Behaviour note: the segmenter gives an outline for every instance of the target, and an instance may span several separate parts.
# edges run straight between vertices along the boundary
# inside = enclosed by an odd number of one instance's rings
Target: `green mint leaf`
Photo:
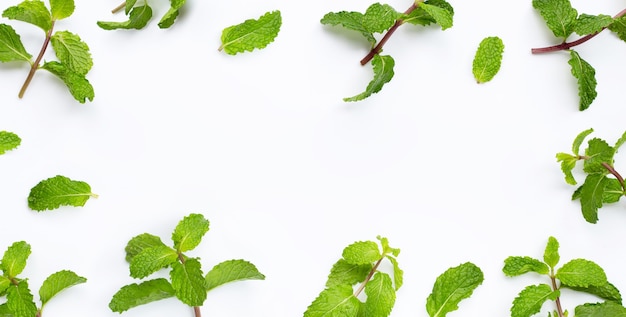
[[[172,240],[174,243],[174,248],[179,252],[185,252],[194,249],[200,242],[205,233],[209,231],[209,222],[202,214],[190,214],[182,219],[178,224],[172,234]]]
[[[377,54],[373,58],[371,62],[373,66],[374,76],[373,80],[369,83],[365,91],[360,94],[348,98],[344,98],[343,101],[350,102],[359,101],[369,97],[370,96],[375,93],[378,93],[386,83],[387,83],[393,78],[394,74],[393,70],[395,62],[392,57],[387,55],[381,56]]]
[[[616,143],[613,148],[617,154],[619,148],[626,142],[626,132],[624,132],[621,137],[620,137]]]
[[[79,101],[81,103],[85,103],[87,99],[92,102],[95,95],[93,87],[85,77],[85,76],[75,72],[59,62],[52,61],[44,63],[42,68],[50,72],[59,78],[65,83],[75,100]]]
[[[186,0],[170,0],[171,6],[169,9],[161,19],[159,23],[158,24],[159,28],[163,29],[171,27],[175,21],[179,14],[179,11],[182,7],[185,4]]]
[[[547,264],[544,263],[539,260],[526,256],[511,256],[505,259],[505,264],[503,268],[503,273],[507,276],[511,277],[521,275],[529,272],[533,272],[544,275],[548,274],[550,270]]]
[[[580,151],[580,147],[582,144],[585,138],[589,135],[594,131],[591,127],[590,129],[585,130],[578,134],[575,139],[572,145],[572,153],[577,156],[578,156]]]
[[[393,257],[387,255],[387,259],[391,262],[393,267],[394,281],[395,289],[396,291],[402,286],[403,282],[403,274],[404,272],[399,268],[397,260]]]
[[[27,280],[21,280],[17,285],[13,285],[7,289],[6,295],[6,299],[7,307],[13,317],[31,317],[36,316],[38,310],[33,300],[33,296],[28,286]]]
[[[384,317],[389,316],[395,303],[396,295],[395,290],[392,284],[392,281],[388,274],[379,272],[377,272],[369,282],[365,285],[365,292],[367,296],[366,300],[363,306],[365,316],[373,316]]]
[[[408,14],[403,16],[402,19],[403,22],[410,23],[416,25],[422,25],[426,26],[432,23],[437,23],[435,19],[420,5],[417,9]],[[452,6],[444,0],[428,0],[423,3],[444,9],[448,12],[451,17],[455,14]]]
[[[622,16],[613,20],[615,21],[610,25],[607,28],[620,38],[622,41],[626,41],[626,16]]]
[[[236,281],[249,280],[264,280],[265,276],[261,273],[258,270],[252,263],[244,260],[229,260],[218,264],[209,271],[205,277],[207,285],[207,291],[224,284]]]
[[[28,258],[31,253],[31,246],[24,241],[15,242],[6,250],[0,263],[0,267],[4,273],[5,276],[9,278],[14,278],[21,273],[24,269]]]
[[[347,29],[359,32],[363,35],[373,47],[376,43],[376,39],[370,31],[364,26],[363,22],[364,14],[357,12],[339,11],[341,12],[334,12],[328,13],[322,18],[320,22],[325,25],[330,25],[334,26],[339,25]]]
[[[143,278],[157,271],[170,265],[178,260],[178,253],[172,248],[165,246],[154,246],[143,250],[132,258],[129,265],[131,278]]]
[[[607,301],[609,302],[597,303],[594,304],[590,303],[585,303],[587,304],[576,306],[574,314],[577,317],[602,317],[606,316],[617,317],[626,317],[626,308],[615,302]]]
[[[71,271],[67,270],[63,270],[58,272],[54,273],[44,280],[43,284],[39,290],[39,294],[42,305],[42,307],[54,296],[63,290],[72,286],[87,282],[86,278],[82,277]]]
[[[74,11],[75,7],[74,0],[50,0],[51,14],[53,20],[60,20],[68,17],[72,15]]]
[[[7,277],[0,275],[0,295],[4,294],[6,290],[11,284],[11,280]],[[1,314],[0,314],[1,317],[3,315]]]
[[[99,27],[105,30],[124,29],[141,29],[145,27],[148,23],[152,17],[152,9],[146,2],[145,4],[137,7],[132,7],[128,13],[129,19],[123,22],[112,22],[98,21],[97,24]]]
[[[595,263],[591,261],[583,259],[574,259],[560,267],[556,274],[556,278],[560,280],[563,285],[575,287],[603,286],[608,283],[606,275],[603,269]]]
[[[584,183],[580,188],[579,195],[578,197],[581,201],[581,209],[585,220],[590,223],[596,223],[598,220],[598,209],[602,207],[604,199],[604,192],[608,179],[603,174],[588,174]]]
[[[147,233],[143,233],[132,238],[127,244],[125,248],[126,256],[126,261],[131,262],[132,258],[144,250],[153,247],[161,246],[162,248],[167,246],[161,241],[160,237]]]
[[[578,161],[578,157],[573,155],[561,152],[556,154],[557,162],[561,162],[561,169],[565,176],[566,183],[572,185],[576,185],[577,183],[572,173],[572,172],[576,165]]]
[[[458,309],[458,304],[464,299],[469,298],[477,287],[482,284],[484,277],[482,271],[477,266],[469,262],[467,262],[447,270],[437,278],[434,285],[431,293],[427,299],[426,308],[430,317],[445,317],[447,313],[454,311]]]
[[[11,26],[4,24],[0,24],[0,62],[23,61],[30,62],[32,56],[26,51],[21,41],[20,37]]]
[[[453,12],[451,11],[436,5],[432,5],[426,2],[422,2],[419,7],[428,13],[432,17],[435,22],[441,26],[442,30],[445,30],[453,26]]]
[[[172,269],[170,272],[170,277],[172,282],[172,286],[175,291],[176,297],[189,306],[202,306],[207,296],[207,282],[203,275],[200,262],[193,258],[189,258],[184,263],[176,262],[172,263]]]
[[[356,317],[360,309],[361,303],[353,294],[353,290],[351,286],[347,285],[338,285],[333,287],[323,290],[315,300],[310,304],[305,312],[303,317]]]
[[[130,284],[123,287],[117,292],[113,296],[109,304],[110,311],[121,313],[131,308],[152,302],[167,298],[174,297],[174,290],[169,282],[164,277],[152,280],[146,281],[139,284]]]
[[[480,43],[475,55],[473,62],[472,71],[475,78],[478,83],[484,83],[490,81],[498,72],[501,66],[502,57],[504,50],[504,45],[501,39],[496,36],[491,36],[483,39]]]
[[[21,138],[17,135],[11,132],[4,131],[0,131],[0,155],[4,154],[5,153],[18,147],[21,143]]]
[[[567,62],[571,65],[571,71],[573,75],[577,80],[580,100],[579,105],[579,110],[582,111],[588,108],[596,97],[597,95],[596,89],[597,83],[595,76],[595,70],[592,66],[582,59],[578,53],[573,50],[570,50],[571,59]]]
[[[559,249],[559,243],[557,239],[553,237],[549,237],[547,245],[544,254],[543,258],[545,263],[551,268],[555,268],[558,263],[560,260],[560,256],[558,251]]]
[[[353,285],[364,281],[371,270],[373,266],[371,263],[363,264],[360,265],[348,263],[345,259],[339,259],[333,266],[327,280],[326,285],[327,289],[337,285]]]
[[[559,291],[553,291],[549,285],[545,284],[541,284],[537,285],[531,285],[522,290],[514,300],[511,309],[511,317],[528,317],[538,313],[545,302],[549,300],[555,300],[559,295]]]
[[[79,36],[67,31],[58,31],[51,38],[51,44],[57,56],[62,64],[66,66],[70,70],[81,75],[86,75],[93,65],[93,62],[87,44],[82,41]]]
[[[41,28],[44,32],[48,32],[52,27],[52,21],[51,14],[43,1],[37,0],[26,0],[17,5],[10,7],[3,11],[2,16],[12,20],[17,20],[31,24]]]
[[[603,164],[613,165],[613,158],[615,153],[615,149],[602,139],[595,138],[590,140],[589,140],[587,149],[585,150],[585,154],[587,157],[584,162],[583,169],[586,173],[591,174],[597,173],[606,175],[607,171]]]
[[[573,29],[576,34],[583,36],[596,33],[601,31],[612,23],[613,23],[613,18],[610,16],[601,14],[596,16],[592,15],[585,14],[581,14],[577,19]]]
[[[377,236],[377,238],[380,242],[382,247],[382,253],[386,255],[386,254],[390,254],[396,257],[399,255],[400,251],[400,249],[396,248],[391,248],[389,244],[388,239],[385,237]]]
[[[135,5],[137,1],[138,0],[129,0],[125,1],[125,14],[128,15],[129,13]]]
[[[228,54],[233,55],[247,51],[252,51],[255,49],[263,49],[269,44],[274,41],[280,30],[282,20],[280,11],[276,10],[277,11],[267,12],[257,20],[249,19],[240,24],[231,26],[224,29],[221,36],[221,45],[218,50],[223,50]]]
[[[533,0],[532,3],[533,7],[538,11],[547,24],[549,28],[556,37],[567,38],[573,31],[578,13],[571,5],[570,0]]]
[[[60,175],[42,181],[32,188],[28,197],[28,205],[32,210],[39,211],[58,209],[61,206],[83,206],[89,198],[98,196],[91,192],[91,186],[82,181],[75,181]]]
[[[577,291],[595,295],[606,300],[613,301],[621,304],[622,300],[621,294],[617,288],[612,284],[607,282],[606,284],[599,286],[579,287],[575,287],[564,285],[563,286]]]
[[[401,15],[391,6],[386,4],[374,3],[368,7],[362,19],[362,23],[364,28],[370,33],[382,33],[392,27],[395,22]]]
[[[342,256],[346,261],[347,263],[352,264],[359,265],[370,264],[377,261],[381,259],[382,256],[379,249],[378,244],[372,241],[359,241],[361,242],[356,242],[343,249]]]
[[[604,189],[603,198],[603,203],[615,203],[619,201],[626,193],[622,187],[620,181],[616,179],[612,178],[606,178],[606,185]]]

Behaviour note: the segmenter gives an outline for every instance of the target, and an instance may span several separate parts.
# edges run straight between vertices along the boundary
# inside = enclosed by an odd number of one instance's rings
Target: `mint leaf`
[[[146,26],[152,17],[152,8],[146,3],[136,7],[132,7],[128,13],[129,19],[123,22],[112,22],[98,21],[97,24],[99,27],[105,30],[126,29],[140,29]],[[127,7],[128,9],[128,2]]]
[[[75,7],[74,0],[50,0],[51,14],[53,20],[60,20],[71,16],[74,11]]]
[[[15,242],[6,250],[0,263],[0,267],[4,273],[5,276],[11,279],[15,278],[18,275],[24,270],[28,258],[31,253],[31,246],[24,241],[18,241],[20,242]]]
[[[71,71],[81,75],[86,75],[93,65],[93,62],[87,44],[82,41],[79,36],[67,31],[58,31],[51,38],[51,44],[55,52],[61,63],[67,67]]]
[[[86,183],[82,181],[75,181],[60,175],[55,176],[42,181],[32,188],[28,197],[28,206],[33,210],[37,211],[52,210],[64,206],[84,206],[87,200],[92,197],[96,198],[98,196],[91,192],[91,187]]]
[[[615,149],[602,139],[596,138],[589,140],[587,149],[585,150],[585,154],[587,157],[584,162],[583,169],[586,173],[592,174],[597,173],[602,174],[606,174],[607,172],[606,168],[603,165],[603,163],[610,165],[614,164],[613,163],[613,158],[615,153]]]
[[[388,241],[388,238],[379,236],[377,236],[377,238],[380,242],[382,247],[382,253],[386,255],[386,254],[390,254],[396,257],[399,255],[400,251],[400,249],[396,248],[391,248]]]
[[[445,30],[453,26],[453,16],[452,11],[446,9],[441,7],[424,2],[423,2],[418,6],[428,13],[432,17],[435,22],[441,26],[442,30]]]
[[[616,302],[621,304],[622,300],[621,294],[617,288],[612,284],[608,282],[600,286],[576,287],[566,285],[562,285],[562,287],[566,287],[576,291],[583,292],[594,295],[607,300]]]
[[[410,23],[416,25],[422,25],[426,26],[432,23],[437,23],[433,16],[420,5],[417,9],[402,17],[402,22]],[[454,14],[453,7],[447,2],[443,0],[428,0],[423,2],[423,3],[441,8],[447,11],[451,18]]]
[[[368,7],[362,19],[362,24],[365,29],[370,33],[381,33],[389,29],[396,21],[401,15],[391,6],[386,4],[374,3]]]
[[[377,316],[384,317],[389,316],[394,305],[396,297],[395,290],[392,284],[392,281],[388,274],[380,272],[376,272],[370,281],[366,284],[365,291],[367,298],[363,306],[364,314],[367,316]]]
[[[545,302],[549,300],[555,300],[559,295],[559,291],[553,291],[549,285],[545,284],[541,284],[537,285],[531,285],[522,290],[514,300],[511,309],[511,317],[528,317],[538,313]]]
[[[170,271],[170,275],[172,286],[175,291],[176,297],[189,306],[201,306],[206,298],[207,296],[207,283],[203,275],[200,262],[194,258],[189,258],[184,263],[176,262],[172,263],[172,270]]]
[[[431,293],[427,299],[426,308],[430,317],[444,317],[449,313],[458,309],[458,304],[464,299],[469,298],[475,289],[482,284],[484,277],[482,271],[477,266],[469,262],[467,262],[447,270],[437,278],[434,285]]]
[[[127,244],[125,248],[126,256],[126,261],[131,262],[132,258],[144,250],[148,248],[155,247],[159,246],[166,247],[159,237],[148,233],[143,233],[132,238]]]
[[[592,15],[585,14],[581,14],[577,19],[574,28],[574,32],[582,36],[597,33],[601,31],[612,23],[613,23],[613,19],[611,16],[602,14],[596,16]]]
[[[0,24],[0,62],[23,61],[30,62],[32,56],[26,51],[21,41],[20,37],[11,26],[4,24]]]
[[[373,57],[372,62],[374,74],[374,78],[368,85],[365,91],[360,94],[347,98],[342,99],[347,102],[359,101],[364,99],[370,96],[375,93],[378,93],[386,83],[387,83],[393,78],[394,74],[393,70],[395,63],[391,56],[385,55],[386,56],[381,56],[377,54]]]
[[[533,0],[532,4],[535,9],[538,10],[550,29],[556,37],[567,38],[573,31],[578,13],[571,5],[570,0]]]
[[[387,255],[387,259],[392,263],[394,280],[395,290],[397,290],[402,286],[403,282],[403,278],[404,272],[400,269],[398,265],[398,261],[393,257]]]
[[[209,271],[205,277],[207,285],[207,291],[224,284],[235,281],[250,280],[264,280],[265,276],[259,272],[257,268],[250,262],[243,260],[229,260],[218,264]]]
[[[51,275],[45,280],[39,290],[39,294],[42,305],[42,307],[54,296],[63,290],[70,287],[79,284],[84,283],[88,280],[86,278],[79,276],[75,273],[71,271],[67,270],[62,270]]]
[[[560,260],[560,256],[558,251],[559,249],[559,244],[556,238],[552,237],[549,237],[547,245],[544,254],[543,258],[545,263],[551,268],[555,268],[558,263]]]
[[[170,247],[164,246],[155,246],[144,249],[132,258],[130,262],[130,275],[134,278],[143,278],[157,271],[170,265],[178,260],[178,253]]]
[[[0,131],[0,155],[4,154],[5,153],[18,147],[21,143],[21,138],[17,135],[11,132],[4,131]]]
[[[36,316],[38,310],[33,300],[33,296],[28,286],[27,280],[20,280],[18,284],[10,286],[7,290],[6,295],[6,299],[7,307],[11,314],[15,317],[31,317]]]
[[[585,138],[589,135],[594,131],[591,127],[590,129],[585,130],[578,134],[575,139],[572,146],[572,152],[577,156],[579,155],[580,147],[582,144]]]
[[[357,317],[361,303],[353,294],[352,286],[346,285],[338,285],[333,287],[323,290],[315,300],[308,307],[303,317]]]
[[[578,53],[573,50],[570,50],[571,59],[567,62],[571,65],[571,71],[573,75],[577,80],[578,84],[579,98],[580,96],[579,109],[581,111],[586,110],[597,96],[596,88],[597,84],[595,77],[595,69],[580,57]]]
[[[626,317],[626,308],[615,302],[607,301],[609,302],[597,303],[593,304],[589,303],[582,305],[576,307],[574,314],[577,317],[603,317],[607,316],[616,317]]]
[[[52,27],[52,21],[51,14],[43,1],[37,0],[25,0],[19,4],[8,8],[3,11],[2,16],[12,20],[16,20],[28,23],[36,26],[40,28],[45,32],[48,32]]]
[[[120,313],[130,309],[131,308],[152,302],[167,298],[174,297],[174,290],[168,281],[162,278],[146,281],[139,284],[132,284],[124,286],[114,295],[109,304],[111,311]]]
[[[610,25],[607,28],[620,38],[622,41],[626,41],[626,16],[622,16],[613,20],[615,21]]]
[[[209,221],[200,214],[190,214],[180,221],[172,234],[172,240],[174,243],[174,248],[179,252],[185,252],[194,249],[200,242],[205,233],[209,231]]]
[[[561,282],[564,285],[575,287],[604,286],[608,282],[604,270],[597,264],[591,261],[583,259],[575,259],[563,265],[557,272],[556,276]]]
[[[360,265],[348,263],[345,259],[339,259],[333,266],[327,280],[326,285],[329,288],[334,286],[343,284],[348,285],[353,285],[364,281],[373,266],[371,263],[364,264]]]
[[[505,264],[503,268],[503,273],[507,276],[516,276],[524,274],[530,272],[534,272],[540,274],[546,275],[550,272],[548,265],[536,259],[526,256],[511,256],[505,259]]]
[[[343,250],[342,255],[346,262],[350,264],[361,265],[370,264],[377,261],[381,259],[382,256],[379,249],[378,244],[372,241],[359,241],[361,242],[356,242],[348,246]]]
[[[504,49],[504,45],[501,39],[496,36],[491,36],[483,39],[480,43],[475,55],[473,62],[472,71],[475,78],[478,83],[484,83],[490,81],[498,72],[501,66],[502,57]]]
[[[613,203],[617,202],[626,194],[619,180],[612,178],[606,178],[606,185],[604,189],[603,198],[603,203]]]
[[[171,6],[164,16],[163,16],[158,24],[159,27],[163,29],[171,27],[175,21],[175,20],[179,14],[179,11],[182,7],[185,4],[186,0],[170,0]]]
[[[556,157],[557,161],[561,163],[561,169],[565,176],[566,183],[572,185],[576,185],[577,183],[572,173],[572,172],[576,165],[578,161],[578,157],[570,154],[564,153],[557,153]]]
[[[584,183],[581,187],[579,193],[579,198],[581,201],[581,207],[584,219],[590,223],[596,223],[598,220],[598,209],[602,207],[604,199],[604,191],[607,184],[607,178],[601,174],[589,174],[586,178]]]
[[[50,62],[46,62],[41,68],[47,70],[59,78],[65,83],[75,100],[79,101],[81,103],[85,103],[87,99],[92,102],[95,95],[92,86],[84,75],[75,72],[59,62],[52,61]]]
[[[267,12],[257,20],[249,19],[240,24],[231,26],[226,28],[222,31],[221,41],[222,43],[218,50],[223,50],[228,54],[233,55],[247,51],[251,51],[264,48],[270,43],[274,41],[280,30],[282,20],[280,11],[276,10],[277,11]]]
[[[373,47],[376,43],[376,39],[370,31],[364,26],[363,22],[364,14],[357,12],[339,11],[341,12],[334,12],[328,13],[322,18],[320,22],[325,25],[330,25],[334,26],[339,25],[347,29],[355,31],[360,32]]]

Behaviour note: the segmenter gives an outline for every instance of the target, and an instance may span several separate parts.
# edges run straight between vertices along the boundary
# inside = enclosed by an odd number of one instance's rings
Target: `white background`
[[[47,304],[44,316],[118,316],[107,308],[112,295],[123,285],[139,282],[130,278],[123,248],[131,237],[147,231],[169,241],[174,226],[189,213],[202,213],[211,223],[211,229],[190,256],[199,256],[205,270],[222,261],[242,258],[255,264],[267,280],[231,283],[210,292],[202,310],[204,316],[300,316],[323,288],[327,275],[345,246],[357,241],[388,237],[392,247],[401,248],[398,261],[406,276],[391,316],[426,316],[425,303],[437,275],[468,260],[481,268],[486,280],[451,316],[507,316],[513,299],[524,286],[549,281],[533,274],[508,279],[502,272],[503,260],[510,255],[526,255],[541,259],[549,235],[561,243],[561,264],[578,257],[599,263],[617,289],[626,290],[624,243],[626,218],[623,202],[601,208],[597,225],[584,222],[578,201],[569,200],[575,187],[566,184],[554,154],[569,151],[576,134],[593,127],[593,135],[613,144],[625,131],[623,97],[626,45],[607,31],[575,49],[597,70],[598,97],[587,111],[579,112],[576,81],[571,74],[566,51],[532,56],[530,48],[558,44],[529,1],[449,1],[456,10],[452,29],[402,25],[387,43],[384,53],[396,59],[395,76],[378,94],[355,104],[341,101],[363,91],[372,77],[371,65],[359,66],[368,44],[357,35],[319,23],[324,14],[343,10],[364,12],[370,3],[359,1],[188,1],[174,26],[164,31],[155,25],[168,8],[169,1],[151,1],[155,17],[144,30],[104,31],[95,21],[123,21],[126,16],[109,12],[118,1],[77,1],[73,16],[57,23],[55,29],[75,32],[89,45],[95,65],[87,77],[95,88],[95,100],[82,105],[74,100],[61,81],[40,70],[22,100],[16,96],[29,69],[27,64],[0,64],[0,130],[15,132],[22,138],[22,146],[0,157],[0,250],[21,239],[33,246],[25,272],[35,295],[45,276],[62,269],[71,269],[89,281],[64,291]],[[277,39],[263,50],[232,56],[218,51],[222,28],[280,9],[284,21]],[[26,199],[31,188],[42,180],[57,175],[88,182],[99,196],[80,208],[68,207],[40,213],[28,209]],[[501,70],[491,82],[478,85],[470,72],[477,44],[486,36],[499,36],[506,46]],[[192,316],[192,310],[173,298],[128,310],[123,316]],[[2,18],[19,32],[29,52],[37,54],[44,34],[34,26]],[[580,13],[614,15],[624,7],[617,1],[572,1]],[[597,299],[565,292],[561,301],[566,309]],[[410,1],[385,1],[400,12],[409,7]],[[616,169],[626,174],[626,156],[616,155]],[[543,315],[555,306],[546,303]],[[56,59],[49,49],[46,60]]]

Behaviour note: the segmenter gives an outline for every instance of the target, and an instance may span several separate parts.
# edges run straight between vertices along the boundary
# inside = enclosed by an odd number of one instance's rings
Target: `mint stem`
[[[397,19],[393,26],[389,29],[376,46],[370,50],[370,51],[360,62],[361,66],[367,64],[376,55],[382,52],[382,48],[390,37],[396,30],[398,27],[404,23],[404,19]],[[417,3],[421,3],[421,1],[415,1],[404,13],[406,16],[418,8]]]
[[[377,270],[378,266],[379,266],[383,259],[384,258],[380,258],[376,263],[369,273],[366,278],[361,284],[357,290],[355,291],[354,296],[356,297],[362,292],[366,285],[372,277]]]
[[[558,316],[560,317],[564,317],[564,315],[560,301],[560,297],[561,296],[557,297],[555,301],[557,308]],[[558,288],[556,284],[556,279],[552,273],[551,275],[552,287],[554,291],[558,290]]]
[[[112,10],[111,12],[114,14],[120,11],[125,8],[126,4],[126,2],[124,2],[122,3],[113,9]]]
[[[577,40],[570,42],[564,42],[560,44],[552,46],[540,48],[532,48],[531,51],[532,54],[538,54],[551,52],[563,50],[567,50],[575,46],[582,44],[591,39],[597,35],[601,32],[607,28],[605,27],[599,31],[595,33],[584,36]],[[626,15],[626,8],[613,17],[615,19],[620,17]]]
[[[606,169],[614,176],[615,176],[620,183],[622,187],[622,188],[626,193],[626,185],[622,176],[611,166],[607,163],[606,162],[602,162],[602,166]]]
[[[21,100],[32,79],[39,66],[40,63],[43,58],[43,56],[46,51],[51,39],[55,22],[53,19],[51,26],[46,35],[46,37],[38,56],[33,64],[31,64],[31,68],[27,77],[18,95]]]
[[[195,306],[193,308],[195,315],[195,317],[201,317],[201,313],[200,308],[201,307]]]

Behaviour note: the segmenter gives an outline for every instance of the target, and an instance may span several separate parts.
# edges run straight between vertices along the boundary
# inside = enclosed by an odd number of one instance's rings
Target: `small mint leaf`
[[[514,300],[511,309],[511,317],[528,317],[538,313],[545,302],[549,300],[555,300],[559,295],[560,291],[553,291],[549,285],[545,284],[541,284],[537,285],[531,285],[522,290]]]
[[[381,259],[382,256],[379,249],[378,244],[372,241],[359,241],[352,244],[343,249],[342,255],[346,262],[351,264],[360,265],[370,264],[377,261]]]
[[[574,259],[567,263],[557,270],[556,274],[556,278],[559,279],[562,284],[573,287],[577,287],[602,286],[608,283],[606,275],[603,269],[597,264],[591,261],[583,259]]]
[[[423,2],[418,6],[428,13],[432,17],[435,22],[441,26],[442,30],[445,30],[453,26],[453,12],[439,6],[430,4],[425,2]]]
[[[561,169],[565,176],[565,180],[567,184],[576,185],[577,183],[572,173],[572,172],[575,167],[579,157],[573,155],[561,152],[556,154],[557,162],[561,162]]]
[[[559,248],[559,243],[557,239],[553,237],[549,237],[548,242],[545,249],[543,258],[545,263],[551,268],[555,268],[559,261],[560,261]]]
[[[42,305],[42,307],[54,296],[63,290],[72,286],[87,282],[86,278],[82,277],[71,271],[67,270],[62,270],[51,275],[45,280],[39,290],[39,294]]]
[[[379,236],[377,236],[377,238],[380,242],[382,247],[382,253],[386,255],[390,254],[395,257],[399,256],[400,250],[401,249],[395,248],[391,248],[388,241],[388,238]]]
[[[575,139],[572,145],[572,153],[577,156],[578,156],[580,151],[580,147],[582,144],[585,138],[589,135],[594,131],[591,127],[590,129],[585,130],[578,134]]]
[[[403,284],[403,278],[404,272],[400,268],[397,261],[394,257],[388,255],[387,258],[392,264],[393,267],[394,281],[395,290],[397,291]]]
[[[120,22],[112,22],[98,21],[97,24],[99,27],[105,30],[124,29],[141,29],[145,27],[152,17],[152,8],[146,4],[136,7],[132,7],[127,13],[129,17],[128,21]]]
[[[207,284],[207,291],[224,284],[236,281],[249,280],[264,280],[265,276],[259,272],[257,268],[250,262],[242,260],[229,260],[218,264],[209,271],[205,277]]]
[[[550,272],[548,265],[544,263],[539,260],[526,256],[511,256],[505,259],[505,264],[503,268],[503,273],[507,276],[516,276],[524,274],[530,272],[534,272],[540,274],[546,275]]]
[[[582,111],[587,109],[591,104],[597,95],[596,89],[597,83],[595,76],[595,70],[592,66],[582,59],[578,53],[573,50],[570,50],[570,54],[571,58],[568,62],[571,67],[571,74],[577,79],[578,87],[578,93],[580,98],[579,105],[579,110]]]
[[[170,283],[165,278],[159,278],[152,280],[146,281],[139,284],[130,284],[123,287],[117,292],[113,296],[109,304],[110,311],[121,313],[131,308],[152,302],[167,298],[174,297],[174,291]]]
[[[282,20],[280,11],[276,10],[277,11],[267,12],[257,20],[249,19],[240,24],[231,26],[226,28],[222,31],[221,41],[222,43],[218,50],[223,50],[228,54],[233,55],[247,51],[252,51],[255,49],[263,49],[269,44],[274,41],[280,30]]]
[[[126,256],[126,261],[131,262],[132,258],[144,250],[148,248],[160,246],[165,247],[166,245],[161,241],[160,237],[147,233],[143,233],[132,238],[127,244],[125,248]]]
[[[51,44],[55,52],[61,63],[67,67],[70,70],[80,75],[86,75],[93,65],[93,62],[87,44],[82,41],[79,36],[67,31],[58,31],[51,38]]]
[[[602,207],[604,198],[604,191],[606,187],[608,179],[602,174],[588,174],[583,185],[581,185],[578,197],[581,202],[581,209],[585,220],[590,223],[596,223],[598,220],[598,209]]]
[[[585,14],[581,14],[577,19],[574,28],[574,32],[581,36],[597,33],[601,31],[608,26],[613,23],[613,18],[610,16],[601,14],[596,16],[592,15]]]
[[[17,135],[11,132],[4,131],[0,131],[0,155],[4,154],[5,153],[18,147],[21,143],[21,138]]]
[[[537,10],[546,22],[548,27],[556,37],[559,37],[564,39],[568,37],[573,31],[578,14],[577,10],[572,7],[569,0],[533,0],[532,3],[533,7]]]
[[[370,33],[382,33],[392,27],[395,22],[401,15],[391,6],[386,4],[374,3],[368,7],[362,19],[362,23],[364,28]]]
[[[190,214],[182,219],[178,224],[172,234],[172,240],[174,243],[174,248],[179,252],[185,252],[194,249],[200,242],[205,233],[209,231],[209,222],[202,214]]]
[[[626,308],[615,302],[608,301],[601,303],[587,303],[576,307],[574,313],[575,317],[601,317],[605,316],[618,317],[626,317]]]
[[[129,265],[131,278],[144,278],[157,271],[170,265],[178,260],[178,255],[174,249],[166,246],[154,246],[143,250],[132,258]]]
[[[458,309],[458,304],[464,299],[469,298],[477,287],[482,284],[484,277],[482,271],[477,266],[470,262],[466,262],[458,266],[448,269],[437,278],[434,285],[431,294],[427,297],[426,308],[430,317],[444,317],[449,313]]]
[[[394,70],[393,70],[395,63],[391,56],[386,55],[382,56],[377,54],[373,58],[371,63],[372,63],[374,74],[374,78],[370,82],[367,87],[365,91],[360,94],[350,97],[342,99],[346,102],[360,101],[367,98],[373,94],[379,92],[385,84],[389,82],[393,78],[394,74]]]
[[[333,287],[323,290],[315,300],[310,304],[305,312],[303,317],[356,317],[360,309],[361,303],[353,294],[353,290],[351,286],[347,285],[338,285]]]
[[[4,273],[4,277],[5,276],[11,279],[14,278],[21,273],[24,269],[28,258],[31,253],[31,246],[24,241],[19,241],[15,242],[6,250],[0,263],[0,267]]]
[[[388,274],[380,272],[377,272],[369,282],[365,285],[365,292],[367,296],[366,300],[363,306],[365,316],[377,316],[384,317],[389,316],[395,303],[396,297],[395,289],[394,289],[392,281]]]
[[[21,41],[20,37],[11,26],[4,24],[0,24],[0,62],[23,61],[30,62],[32,56],[26,51]]]
[[[170,271],[170,275],[172,286],[175,291],[176,297],[184,303],[190,306],[202,306],[207,296],[207,282],[203,275],[200,262],[196,259],[190,258],[183,263],[177,262],[172,263],[172,270]]]
[[[360,265],[348,263],[345,259],[339,259],[333,266],[329,275],[326,283],[326,287],[329,288],[338,285],[353,285],[364,281],[368,274],[371,270],[373,265],[370,263]]]
[[[74,99],[81,103],[85,103],[86,100],[93,101],[95,94],[92,86],[85,76],[75,72],[70,69],[63,64],[54,61],[44,63],[42,68],[50,72],[63,81],[68,88]]]
[[[75,9],[74,0],[50,0],[51,14],[53,20],[60,20],[68,17],[72,15]]]
[[[477,50],[473,61],[472,72],[475,78],[478,83],[484,83],[493,79],[500,69],[501,65],[502,57],[504,50],[504,45],[501,39],[497,36],[485,37],[482,41],[481,41]]]
[[[83,206],[89,198],[98,196],[91,192],[91,187],[85,182],[72,180],[64,176],[58,175],[42,181],[32,188],[28,197],[28,204],[31,209],[37,211],[41,211],[57,209],[61,206],[72,206],[76,207]]]
[[[28,285],[27,280],[20,280],[17,285],[13,285],[8,288],[6,293],[6,297],[7,307],[13,317],[31,317],[36,316],[38,310],[33,300],[33,296],[30,290]]]
[[[25,22],[36,26],[40,28],[45,32],[48,32],[52,27],[52,22],[51,13],[45,5],[43,1],[37,0],[26,0],[17,5],[8,8],[3,11],[2,16],[9,19]]]

